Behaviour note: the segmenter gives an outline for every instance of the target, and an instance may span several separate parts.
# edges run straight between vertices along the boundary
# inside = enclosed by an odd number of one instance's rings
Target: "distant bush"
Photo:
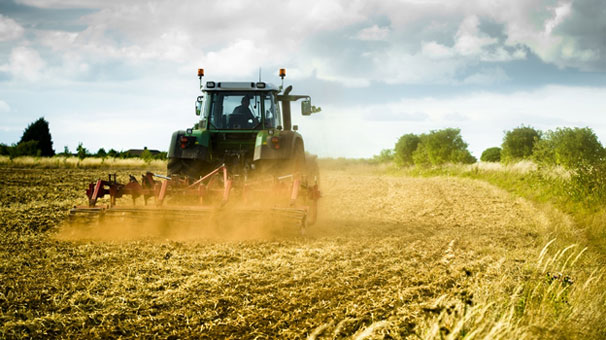
[[[383,149],[378,155],[374,155],[372,159],[373,162],[378,163],[384,163],[391,162],[394,158],[394,153],[392,149]]]
[[[166,160],[167,158],[167,154],[169,154],[165,151],[161,151],[161,152],[153,156],[153,159],[156,160]]]
[[[399,138],[395,146],[394,155],[394,162],[399,166],[414,165],[413,154],[417,148],[420,141],[420,137],[414,134],[405,134]]]
[[[606,151],[591,128],[585,128],[558,128],[554,131],[548,131],[536,145],[533,154],[534,160],[538,163],[553,165],[560,165],[569,168],[574,168],[584,164],[594,165],[600,162],[606,157]]]
[[[147,163],[149,163],[152,161],[153,157],[152,153],[146,148],[145,148],[141,154],[141,158]]]
[[[447,163],[463,163],[470,164],[476,162],[476,160],[467,149],[468,144],[464,142],[460,134],[460,129],[449,128],[441,130],[433,130],[426,134],[419,135],[419,143],[412,156],[415,165],[439,165]]]
[[[72,154],[68,147],[69,146],[64,146],[64,151],[55,155],[58,156],[67,157],[72,156]]]
[[[107,157],[107,153],[104,148],[100,148],[97,152],[95,156],[98,157],[102,158],[106,158]]]
[[[576,201],[581,202],[588,206],[599,206],[603,207],[606,203],[606,162],[602,161],[594,164],[582,163],[576,165],[571,174],[568,190],[567,190],[572,199]]]
[[[83,145],[83,143],[79,143],[79,144],[76,150],[77,150],[77,157],[82,160],[82,159],[92,156],[89,152]]]
[[[29,140],[31,141],[21,142],[15,146],[9,148],[9,152],[11,160],[16,157],[27,156],[33,156],[40,157],[42,152],[38,146],[38,141],[34,140]]]
[[[10,151],[12,148],[11,146],[4,144],[0,144],[0,155],[2,155],[6,156],[10,155]]]
[[[484,150],[481,156],[480,160],[484,162],[500,162],[501,158],[501,148],[497,147],[492,147],[485,150]]]
[[[524,159],[529,159],[532,155],[535,144],[541,137],[542,132],[531,127],[521,126],[506,132],[502,143],[501,160],[507,162],[512,162]]]

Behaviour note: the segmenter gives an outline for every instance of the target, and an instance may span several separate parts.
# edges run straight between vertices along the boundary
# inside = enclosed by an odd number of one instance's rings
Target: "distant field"
[[[48,157],[39,157],[23,156],[15,158],[11,160],[8,156],[0,156],[0,166],[15,167],[42,168],[85,168],[89,169],[100,168],[104,169],[113,168],[121,168],[132,169],[136,168],[157,169],[165,170],[166,166],[166,161],[162,160],[154,160],[146,161],[140,158],[129,158],[125,159],[117,158],[103,158],[89,157],[82,159],[75,157],[64,157],[60,156]]]
[[[185,337],[250,339],[421,338],[605,338],[603,274],[600,257],[580,243],[582,237],[569,216],[547,205],[537,205],[481,181],[447,176],[428,177],[388,176],[380,166],[323,163],[320,221],[305,235],[242,236],[236,239],[199,236],[193,240],[168,239],[162,234],[116,240],[99,237],[103,232],[92,228],[90,234],[66,242],[61,224],[71,206],[85,202],[83,190],[90,181],[107,175],[106,163],[91,166],[29,166],[1,161],[0,170],[0,338],[97,337]],[[140,175],[144,164],[133,163],[134,170],[112,163],[112,171],[125,181],[128,174]],[[578,246],[569,242],[578,238]]]

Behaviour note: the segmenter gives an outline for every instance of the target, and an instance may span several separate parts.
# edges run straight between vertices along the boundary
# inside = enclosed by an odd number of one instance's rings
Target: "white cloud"
[[[510,51],[503,46],[497,39],[489,36],[479,30],[479,20],[477,16],[473,15],[465,18],[461,23],[454,37],[454,44],[451,48],[433,41],[422,43],[422,54],[433,59],[444,59],[458,57],[467,58],[471,64],[478,61],[503,62],[526,58],[526,52],[518,46]]]
[[[21,4],[33,7],[44,8],[66,9],[69,8],[100,8],[106,6],[110,4],[114,4],[122,2],[121,0],[89,0],[85,1],[77,0],[15,0],[15,2]]]
[[[10,56],[9,63],[0,66],[0,71],[8,72],[11,73],[14,78],[21,79],[28,81],[35,81],[41,78],[46,64],[37,51],[28,47],[20,46],[12,49]]]
[[[0,42],[11,41],[19,38],[23,35],[24,31],[23,27],[14,20],[1,14],[0,15]]]
[[[199,61],[199,65],[202,65],[213,73],[227,78],[240,77],[251,74],[267,61],[273,61],[269,50],[259,46],[250,40],[239,40],[215,52],[210,52]]]
[[[497,43],[497,39],[493,38],[481,33],[478,29],[479,21],[478,16],[473,15],[464,19],[455,35],[456,41],[454,48],[460,55],[467,56],[476,56],[481,54],[485,48],[493,45]]]
[[[444,45],[438,43],[434,41],[428,42],[422,42],[422,54],[432,59],[440,59],[449,58],[454,56],[454,51],[450,48]]]
[[[562,67],[574,67],[585,71],[594,70],[603,71],[606,60],[606,49],[603,43],[603,33],[606,28],[606,23],[601,19],[604,8],[604,1],[576,1],[561,2],[555,7],[550,6],[550,2],[535,0],[531,2],[520,0],[510,5],[508,3],[509,8],[500,7],[491,15],[496,21],[504,24],[507,45],[511,46],[522,45],[527,47],[544,61]]]
[[[455,78],[457,71],[465,66],[464,60],[460,58],[445,58],[435,59],[427,58],[424,52],[413,54],[394,46],[390,50],[371,53],[374,72],[372,76],[374,80],[390,84],[418,84],[422,83],[445,84],[451,84],[455,82]]]
[[[389,27],[380,27],[376,24],[374,25],[360,30],[356,36],[356,38],[360,40],[371,41],[380,41],[386,39],[390,31]]]
[[[510,79],[502,68],[496,67],[498,68],[484,69],[467,77],[463,80],[463,84],[487,85],[500,83]]]
[[[571,7],[572,3],[565,3],[555,8],[555,14],[553,18],[546,21],[545,24],[545,32],[548,36],[552,33],[553,29],[563,22],[564,19],[570,15],[571,11]]]
[[[365,86],[374,81],[390,83],[456,83],[456,78],[480,62],[505,62],[527,58],[527,51],[532,51],[544,60],[559,65],[575,65],[594,63],[605,54],[598,48],[581,48],[577,40],[564,36],[559,32],[575,13],[575,6],[565,2],[556,7],[547,7],[542,0],[515,0],[511,2],[459,1],[444,3],[433,1],[372,2],[339,0],[307,2],[268,0],[259,4],[232,0],[219,2],[207,1],[161,1],[149,2],[93,1],[82,4],[75,0],[20,0],[27,5],[52,8],[87,7],[100,9],[76,21],[87,28],[79,32],[35,30],[36,39],[28,43],[41,44],[53,51],[63,63],[54,65],[57,73],[76,78],[83,77],[98,64],[125,63],[130,65],[174,63],[177,70],[189,70],[198,67],[213,68],[231,78],[239,72],[241,77],[253,75],[258,67],[273,68],[278,65],[310,75],[315,73],[318,78],[341,82],[348,86]],[[336,31],[343,31],[342,40],[348,40],[347,44],[325,42],[324,56],[313,49],[313,41]],[[502,25],[502,31],[486,33],[481,29],[484,22]],[[368,51],[360,41],[383,41],[380,47]],[[390,24],[376,23],[377,16]],[[358,76],[361,64],[366,74]],[[348,53],[347,58],[341,58],[341,53]]]

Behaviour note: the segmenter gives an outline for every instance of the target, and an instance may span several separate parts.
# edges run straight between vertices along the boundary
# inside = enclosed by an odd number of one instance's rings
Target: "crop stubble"
[[[542,232],[550,222],[549,218],[528,204],[482,182],[452,178],[399,178],[341,171],[323,172],[320,220],[305,236],[269,236],[223,240],[215,238],[182,241],[149,236],[117,241],[98,240],[99,232],[83,240],[62,240],[60,223],[74,202],[84,203],[82,190],[88,181],[106,175],[102,170],[0,168],[0,219],[2,231],[0,255],[0,337],[46,336],[105,337],[158,336],[229,338],[304,338],[311,334],[315,337],[338,338],[362,334],[368,325],[382,326],[378,321],[387,320],[390,327],[376,331],[380,335],[411,337],[420,323],[457,303],[472,305],[489,292],[478,290],[482,283],[497,279],[504,270],[524,281],[526,263],[536,258],[536,249],[546,242]],[[120,177],[141,171],[119,170]],[[514,290],[513,285],[504,285],[502,290]]]

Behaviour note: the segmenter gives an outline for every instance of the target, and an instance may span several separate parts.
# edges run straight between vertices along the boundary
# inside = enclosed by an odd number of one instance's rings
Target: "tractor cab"
[[[199,122],[193,128],[177,131],[173,133],[169,150],[167,171],[169,175],[183,175],[193,178],[198,178],[223,165],[227,166],[232,174],[248,173],[251,169],[268,169],[280,172],[291,171],[295,163],[300,164],[304,162],[305,152],[303,140],[297,125],[292,125],[291,103],[301,100],[301,115],[308,116],[321,110],[312,106],[310,97],[306,95],[291,95],[292,85],[285,88],[261,81],[255,82],[228,82],[202,81],[203,69],[199,69],[198,74],[202,95],[198,96],[196,102],[196,115],[200,116]],[[279,75],[283,82],[286,71],[282,68]]]
[[[217,83],[208,81],[203,90],[204,96],[198,97],[196,113],[201,116],[199,127],[203,129],[211,130],[262,130],[282,127],[282,119],[277,99],[278,88],[273,85],[260,82],[256,83],[249,83],[223,82]]]

